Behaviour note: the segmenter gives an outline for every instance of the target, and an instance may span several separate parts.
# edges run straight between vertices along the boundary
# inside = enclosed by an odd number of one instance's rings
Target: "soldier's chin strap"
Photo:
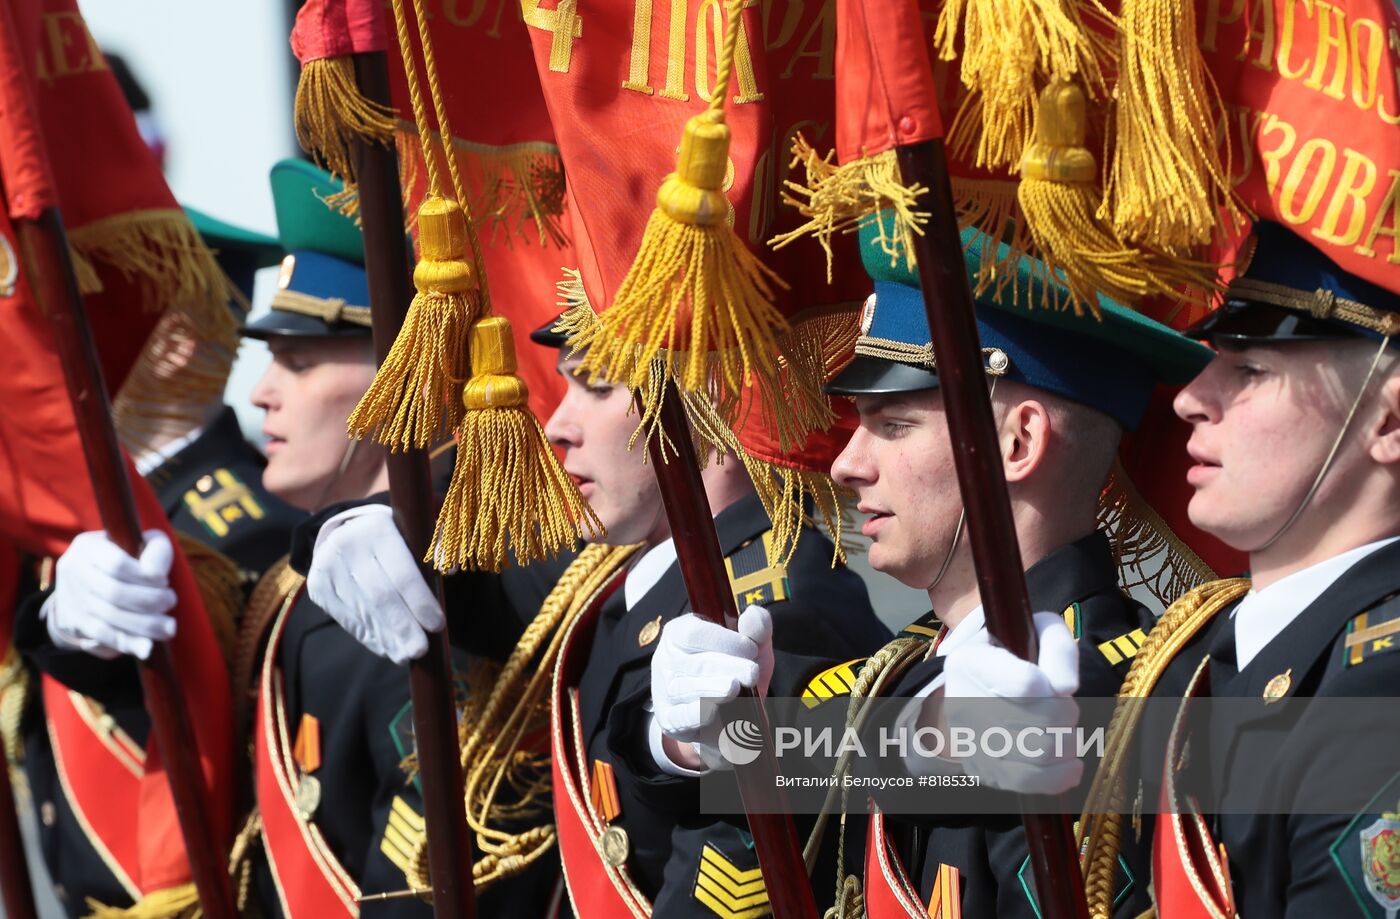
[[[926,591],[931,591],[939,585],[949,570],[963,533],[966,521],[966,507],[964,506],[960,513],[957,525],[947,552],[938,573],[932,582],[927,586]],[[994,395],[999,374],[991,375],[991,380],[988,391],[989,402]]]
[[[360,439],[350,439],[336,472],[327,482],[323,488],[313,508],[313,513],[320,510],[324,507],[326,497],[344,474],[352,460]]]
[[[1392,336],[1387,334],[1383,337],[1345,419],[1323,463],[1310,487],[1293,513],[1274,535],[1261,546],[1250,551],[1255,553],[1265,551],[1275,544],[1297,521],[1311,502],[1331,468],[1369,390]]]

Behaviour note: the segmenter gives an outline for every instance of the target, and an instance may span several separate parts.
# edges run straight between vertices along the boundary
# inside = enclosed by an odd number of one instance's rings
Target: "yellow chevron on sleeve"
[[[410,872],[416,848],[425,831],[425,821],[401,796],[394,796],[388,819],[380,846],[380,850],[390,862],[406,874]]]
[[[770,914],[771,908],[760,868],[739,869],[717,849],[707,843],[703,848],[693,895],[697,901],[723,919],[756,919]]]
[[[1139,628],[1131,631],[1109,641],[1101,643],[1097,646],[1110,663],[1115,665],[1123,661],[1131,659],[1135,656],[1146,637],[1143,629]]]
[[[836,665],[815,675],[804,689],[801,697],[805,706],[810,709],[815,707],[824,700],[839,696],[849,695],[853,687],[858,669],[867,658],[862,657]]]

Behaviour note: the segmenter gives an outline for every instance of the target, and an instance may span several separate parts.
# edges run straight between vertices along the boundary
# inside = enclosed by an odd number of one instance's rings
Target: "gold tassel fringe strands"
[[[434,535],[430,560],[442,570],[460,568],[498,570],[505,564],[508,544],[520,565],[541,559],[575,543],[582,529],[601,536],[603,525],[559,464],[537,420],[527,407],[528,389],[518,376],[510,323],[502,317],[487,317],[472,327],[470,350],[472,376],[461,394],[465,410],[459,430],[456,465]]]
[[[731,134],[723,117],[744,0],[729,0],[724,44],[718,59],[714,94],[708,109],[686,122],[675,171],[662,183],[635,260],[601,320],[601,330],[590,338],[582,368],[593,378],[603,378],[647,393],[653,358],[660,356],[666,372],[683,391],[700,392],[714,383],[735,392],[748,385],[759,386],[781,420],[780,435],[786,443],[822,416],[820,391],[785,380],[779,362],[779,337],[789,328],[783,315],[771,302],[775,289],[787,286],[739,240],[730,224],[732,209],[723,192]]]
[[[359,90],[356,80],[353,60],[347,56],[310,61],[302,67],[294,102],[294,126],[299,146],[330,172],[343,180],[349,192],[357,181],[354,150],[358,142],[387,146],[393,141],[395,124],[393,110],[367,98]]]
[[[894,149],[842,165],[833,162],[834,151],[820,157],[800,133],[793,140],[791,167],[803,165],[807,178],[805,184],[787,180],[782,195],[783,203],[793,206],[807,220],[803,225],[774,237],[769,244],[777,250],[804,236],[813,236],[826,253],[828,284],[832,281],[833,252],[830,239],[834,234],[856,232],[876,211],[887,210],[894,214],[893,232],[886,234],[884,222],[880,223],[879,244],[893,262],[902,255],[912,270],[914,262],[913,234],[921,235],[930,215],[916,206],[918,198],[928,190],[921,185],[907,186],[902,181]]]
[[[1086,104],[1083,92],[1073,83],[1055,80],[1040,96],[1036,142],[1025,151],[1017,197],[1028,228],[1045,263],[1070,289],[1072,306],[1078,315],[1086,307],[1098,317],[1098,293],[1130,305],[1149,295],[1179,296],[1181,290],[1211,290],[1215,283],[1216,265],[1167,255],[1123,240],[1101,218],[1097,167],[1092,153],[1085,147]]]

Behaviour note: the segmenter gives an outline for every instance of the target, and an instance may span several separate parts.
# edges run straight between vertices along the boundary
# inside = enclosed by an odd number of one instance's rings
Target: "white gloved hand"
[[[162,530],[144,531],[145,544],[138,559],[130,556],[100,531],[81,532],[57,560],[53,592],[40,610],[53,643],[60,648],[83,651],[110,660],[126,653],[144,660],[151,654],[153,642],[171,639],[176,631],[176,620],[165,614],[176,605],[176,594],[168,587],[169,573],[174,557],[171,542]]]
[[[1034,618],[1038,639],[1038,662],[1023,661],[993,641],[985,630],[974,639],[949,651],[945,663],[944,708],[949,731],[969,727],[979,739],[976,753],[962,761],[965,771],[992,787],[1027,794],[1058,794],[1079,784],[1084,765],[1074,754],[1077,745],[1070,734],[1063,734],[1059,756],[1054,735],[1045,732],[1062,728],[1071,731],[1078,725],[1078,706],[1072,697],[1079,687],[1079,648],[1061,617],[1055,613],[1037,613]],[[984,731],[993,727],[1006,729],[1014,741],[1024,737],[1024,743],[1014,743],[1004,756],[992,757],[980,741]],[[1005,743],[999,736],[995,743],[997,750]]]
[[[415,559],[395,526],[391,508],[380,503],[354,507],[330,518],[319,531],[306,584],[309,597],[355,639],[373,653],[399,664],[421,657],[427,650],[427,632],[441,631],[447,623],[435,595],[422,576]]]
[[[751,604],[739,617],[737,631],[709,622],[691,613],[673,620],[663,628],[652,662],[652,698],[655,721],[665,735],[678,742],[695,744],[698,755],[712,767],[723,762],[718,750],[718,731],[713,723],[719,704],[735,699],[743,688],[754,690],[759,696],[766,695],[773,671],[772,620],[766,608]]]

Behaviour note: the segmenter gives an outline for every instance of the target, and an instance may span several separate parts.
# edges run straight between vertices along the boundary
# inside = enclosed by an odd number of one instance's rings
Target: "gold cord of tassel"
[[[356,80],[353,60],[347,56],[308,61],[302,68],[294,101],[294,124],[299,145],[327,170],[344,181],[347,192],[353,194],[352,188],[356,180],[354,147],[361,142],[386,146],[393,141],[395,124],[393,110],[367,98],[360,92]]]
[[[1082,90],[1071,82],[1054,80],[1040,96],[1036,142],[1027,149],[1021,165],[1022,180],[1018,189],[1018,200],[1032,236],[1047,267],[1068,287],[1076,315],[1086,307],[1098,317],[1097,293],[1129,305],[1150,294],[1178,295],[1180,289],[1190,287],[1210,288],[1214,282],[1214,266],[1201,262],[1174,258],[1126,243],[1097,216],[1101,199],[1096,161],[1086,146],[1086,101]],[[1057,289],[1053,278],[1044,278],[1046,294]],[[1064,308],[1067,304],[1052,302],[1037,305]]]
[[[713,381],[733,393],[755,384],[788,421],[783,433],[806,429],[823,414],[817,406],[822,394],[808,386],[788,385],[779,362],[779,338],[787,329],[787,321],[771,302],[775,288],[787,286],[739,240],[731,224],[731,207],[723,192],[731,135],[724,113],[744,0],[730,0],[724,45],[719,56],[714,92],[709,108],[686,123],[675,170],[661,185],[636,258],[610,306],[600,317],[602,329],[593,336],[582,366],[592,379],[601,377],[647,393],[653,358],[660,356],[666,373],[675,378],[683,392],[706,391]]]
[[[465,410],[457,435],[458,451],[453,475],[439,518],[429,559],[441,569],[500,570],[506,561],[507,545],[513,548],[518,564],[527,564],[575,544],[582,528],[601,535],[603,526],[560,465],[537,420],[527,407],[528,389],[516,374],[516,359],[509,320],[491,315],[472,326],[470,340],[471,377],[461,394]]]
[[[466,241],[465,217],[457,202],[430,195],[417,210],[421,256],[413,272],[416,291],[399,333],[370,386],[349,418],[348,429],[357,439],[372,433],[376,441],[396,450],[427,447],[461,423],[462,409],[455,392],[467,375],[465,343],[470,326],[479,308],[477,272],[463,257]]]
[[[1224,132],[1224,163],[1217,142],[1216,126],[1222,115],[1222,105],[1199,48],[1194,0],[1127,0],[1122,5],[1120,73],[1115,93],[1115,146],[1102,214],[1124,239],[1176,253],[1211,243],[1220,229],[1239,225],[1243,217],[1229,178],[1229,131]]]
[[[104,905],[91,898],[85,900],[89,909],[88,919],[194,919],[202,914],[198,893],[193,882],[144,894],[135,904],[129,907],[115,907]]]

